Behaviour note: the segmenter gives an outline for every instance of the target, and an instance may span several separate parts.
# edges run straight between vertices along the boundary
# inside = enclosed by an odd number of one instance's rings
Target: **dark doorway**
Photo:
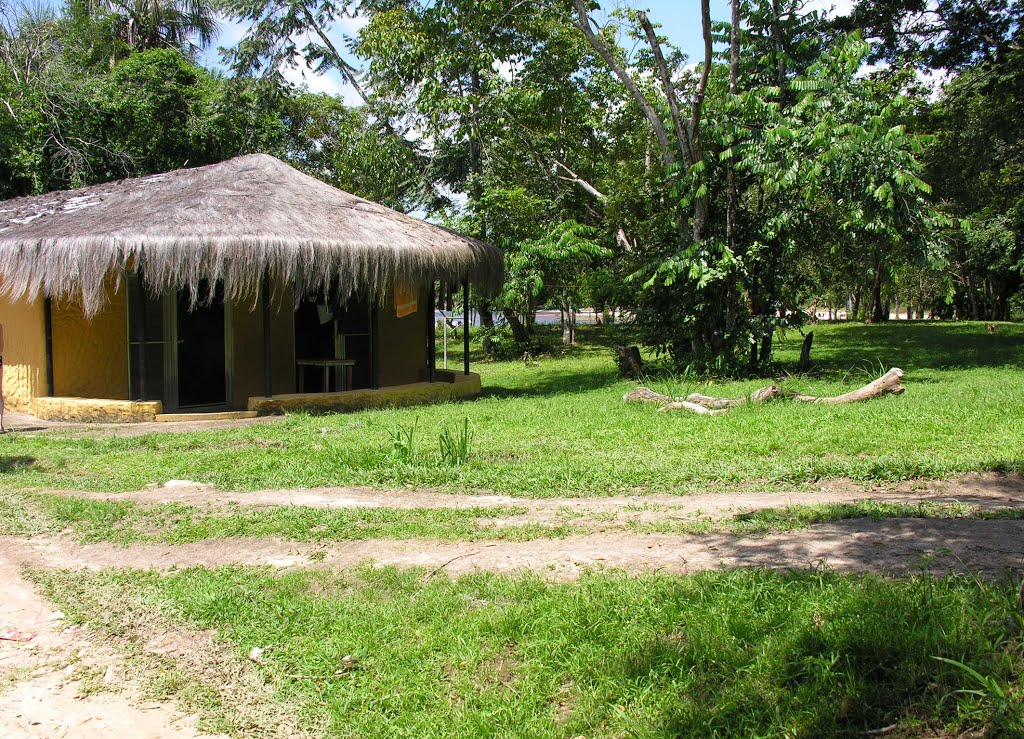
[[[218,285],[211,300],[204,300],[192,307],[188,292],[179,292],[177,296],[178,407],[219,405],[226,404],[225,313],[222,287]],[[200,294],[204,299],[209,295],[206,281],[201,284]]]
[[[337,381],[325,388],[323,380],[324,371],[316,366],[303,366],[302,360],[352,360],[353,364],[345,370],[350,373],[349,389],[372,388],[374,371],[372,358],[373,340],[371,326],[371,305],[367,299],[354,297],[341,305],[329,299],[307,299],[298,305],[295,315],[295,334],[297,366],[297,384],[306,392],[324,392],[337,389]]]
[[[163,298],[154,297],[144,288],[142,280],[137,273],[129,273],[127,277],[127,294],[129,313],[129,397],[134,400],[165,400],[165,347],[167,343],[164,322]]]

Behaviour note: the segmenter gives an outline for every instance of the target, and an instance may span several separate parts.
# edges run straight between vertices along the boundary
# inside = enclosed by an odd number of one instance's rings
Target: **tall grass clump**
[[[441,461],[446,464],[453,465],[465,465],[469,458],[472,436],[472,429],[470,421],[467,416],[459,428],[454,431],[449,427],[444,427],[439,436],[439,445]]]

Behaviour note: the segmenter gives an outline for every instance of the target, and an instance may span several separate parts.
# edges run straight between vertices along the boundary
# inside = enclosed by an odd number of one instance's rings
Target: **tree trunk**
[[[731,9],[730,54],[729,77],[729,95],[738,95],[738,84],[740,49],[740,0],[732,0]],[[736,221],[738,213],[737,203],[738,197],[734,162],[734,158],[730,157],[727,161],[727,202],[726,225],[727,243],[732,252],[736,254]]]
[[[761,340],[759,359],[761,366],[765,366],[770,362],[772,351],[774,333],[769,331]]]
[[[973,278],[973,276],[969,275],[967,277],[967,289],[968,301],[970,306],[971,314],[973,320],[980,320],[980,309],[977,300],[976,290]]]
[[[810,331],[805,337],[802,344],[799,362],[799,371],[806,373],[810,368],[810,356],[814,335],[814,331]]]
[[[900,384],[905,372],[899,368],[892,368],[885,375],[858,389],[839,396],[829,397],[818,397],[783,392],[778,386],[772,385],[761,388],[749,396],[731,399],[707,396],[692,392],[684,401],[676,401],[669,396],[661,394],[644,387],[638,387],[623,396],[623,401],[661,405],[660,411],[687,410],[702,414],[722,414],[734,407],[751,403],[763,403],[785,395],[796,401],[824,404],[844,404],[865,401],[887,394],[900,394],[906,389]]]
[[[477,304],[477,310],[480,320],[481,327],[486,328],[493,328],[494,324],[492,308],[488,300],[480,299]]]
[[[570,301],[563,299],[560,308],[563,345],[573,345],[575,342],[575,312]]]
[[[511,309],[505,308],[502,312],[513,333],[514,340],[519,344],[529,344],[529,334],[525,324],[520,319]]]
[[[871,313],[870,320],[876,323],[881,322],[883,318],[884,305],[881,298],[882,276],[883,265],[881,259],[876,259],[874,277],[872,282],[871,295]]]
[[[634,378],[639,378],[643,373],[643,365],[641,356],[637,346],[617,346],[617,354],[620,376]]]
[[[692,393],[686,397],[686,401],[714,409],[723,409],[751,403],[757,404],[766,402],[782,396],[782,389],[775,385],[769,385],[761,388],[750,395],[734,399],[708,396],[697,393]]]
[[[672,398],[668,396],[660,394],[645,387],[638,387],[623,396],[623,401],[629,403],[637,403],[662,404],[672,402]]]

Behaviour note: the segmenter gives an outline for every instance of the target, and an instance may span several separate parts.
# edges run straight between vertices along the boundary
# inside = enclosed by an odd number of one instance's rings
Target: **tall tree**
[[[869,48],[856,37],[810,43],[810,25],[795,3],[736,4],[733,9],[741,23],[712,24],[707,3],[701,9],[706,55],[695,79],[668,64],[653,25],[642,12],[629,19],[651,52],[648,58],[627,65],[625,51],[592,22],[583,0],[573,0],[582,31],[643,112],[657,141],[665,185],[676,198],[672,212],[678,220],[684,207],[691,209],[691,232],[673,241],[645,244],[646,261],[636,273],[646,279],[636,314],[650,341],[664,345],[680,362],[705,361],[728,367],[748,345],[752,364],[768,362],[775,325],[798,319],[796,295],[785,283],[805,252],[818,248],[823,218],[833,227],[828,249],[868,245],[876,275],[903,256],[924,254],[935,219],[924,197],[929,187],[920,179],[920,143],[900,124],[908,109],[899,84],[884,85],[857,76]],[[724,65],[717,62],[712,53],[716,32],[729,43]],[[747,43],[754,51],[746,64],[741,62],[740,47]],[[660,81],[658,86],[645,85],[646,74]],[[689,119],[681,113],[685,101],[691,108]]]
[[[142,51],[152,49],[173,48],[192,58],[199,51],[211,45],[218,31],[216,16],[216,6],[213,0],[100,0],[77,5],[94,14],[102,14],[104,20],[111,23],[116,34],[128,50]]]

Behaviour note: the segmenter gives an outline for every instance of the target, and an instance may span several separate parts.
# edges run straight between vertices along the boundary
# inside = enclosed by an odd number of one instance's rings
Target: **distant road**
[[[561,320],[559,310],[542,310],[537,312],[536,323],[543,325],[558,325]],[[591,325],[596,324],[595,313],[591,310],[579,311],[576,316],[576,323]],[[505,323],[504,316],[500,313],[493,313],[495,324],[500,325]],[[479,315],[474,311],[472,326],[480,326]],[[443,317],[442,311],[435,311],[435,321],[441,321]],[[461,323],[462,318],[461,314],[455,313],[455,321]]]

